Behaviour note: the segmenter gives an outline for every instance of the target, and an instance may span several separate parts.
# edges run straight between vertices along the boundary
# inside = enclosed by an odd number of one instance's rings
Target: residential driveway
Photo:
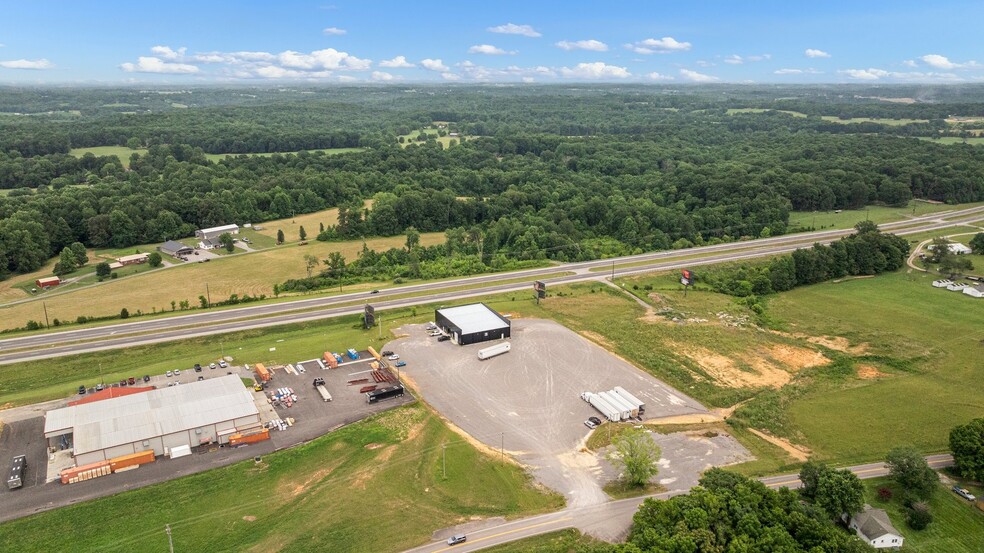
[[[477,360],[477,352],[490,343],[461,346],[429,337],[421,325],[406,325],[401,331],[409,336],[387,344],[385,348],[397,351],[407,363],[403,370],[425,399],[453,423],[496,452],[501,448],[529,467],[537,481],[564,494],[573,507],[604,503],[608,498],[600,489],[610,478],[597,455],[581,451],[589,431],[582,422],[597,411],[579,398],[580,392],[609,390],[618,384],[646,402],[646,418],[707,412],[702,405],[561,325],[547,320],[521,319],[513,321],[510,352],[484,361]]]

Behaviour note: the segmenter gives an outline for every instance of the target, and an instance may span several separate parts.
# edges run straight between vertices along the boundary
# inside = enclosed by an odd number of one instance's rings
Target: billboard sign
[[[375,325],[375,320],[374,307],[368,304],[365,305],[364,314],[365,328],[370,328]]]
[[[546,284],[542,281],[534,281],[534,289],[536,293],[538,299],[545,298],[546,292]]]
[[[681,277],[680,281],[683,286],[689,286],[693,284],[694,280],[693,274],[688,270],[681,270]]]

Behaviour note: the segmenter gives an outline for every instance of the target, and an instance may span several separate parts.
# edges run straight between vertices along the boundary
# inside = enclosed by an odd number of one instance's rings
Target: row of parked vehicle
[[[97,384],[93,389],[94,393],[102,390],[108,387],[124,387],[136,384],[137,380],[135,377],[130,377],[126,379],[122,379],[117,383],[106,384],[102,383]],[[84,385],[80,385],[78,391],[78,395],[84,395],[90,390]],[[142,379],[145,384],[150,381],[150,375],[145,375]]]
[[[442,331],[433,323],[428,323],[425,327],[425,329],[431,337],[437,337],[439,342],[446,341],[450,340],[450,336],[447,335]]]

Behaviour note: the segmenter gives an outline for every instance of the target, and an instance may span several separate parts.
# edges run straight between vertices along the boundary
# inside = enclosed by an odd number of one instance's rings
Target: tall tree
[[[624,432],[615,440],[614,450],[609,458],[617,465],[621,467],[623,478],[627,483],[633,486],[644,486],[650,479],[658,473],[658,463],[660,456],[660,450],[648,432],[633,429]]]
[[[407,251],[410,252],[419,245],[420,241],[420,234],[418,230],[412,226],[406,228],[405,235],[406,233],[406,239],[405,246]]]
[[[939,476],[928,464],[924,458],[912,447],[901,447],[891,450],[886,457],[886,464],[889,468],[890,477],[894,479],[899,486],[909,494],[916,498],[926,500],[932,496],[939,483]]]
[[[310,278],[312,273],[313,269],[318,266],[319,262],[318,258],[313,255],[307,254],[304,255],[305,265],[307,272],[308,278]]]
[[[224,248],[227,252],[233,252],[235,248],[234,239],[230,233],[224,233],[219,236],[219,242]]]
[[[864,487],[857,475],[846,469],[838,470],[829,469],[820,476],[817,484],[815,496],[815,504],[826,512],[831,519],[837,519],[844,514],[851,516],[861,511],[864,504]]]
[[[83,267],[88,263],[88,259],[86,247],[80,242],[75,242],[70,245],[75,261],[75,267]]]
[[[277,234],[277,244],[280,244],[284,243],[285,238],[284,234],[282,230],[278,229]]]
[[[980,255],[984,255],[984,232],[976,234],[971,240],[969,244],[974,254]]]
[[[301,241],[305,241],[307,237],[307,233],[302,224],[299,229],[299,237]]]
[[[956,467],[961,476],[984,483],[984,418],[977,418],[964,425],[958,425],[951,430],[949,437],[949,446],[953,456]]]

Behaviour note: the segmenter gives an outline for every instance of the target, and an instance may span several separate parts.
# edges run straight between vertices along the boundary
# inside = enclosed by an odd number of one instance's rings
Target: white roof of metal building
[[[221,226],[204,229],[200,229],[200,233],[208,234],[218,232],[223,232],[233,230],[238,230],[239,226],[236,224],[230,224]]]
[[[478,303],[437,310],[441,314],[460,328],[462,334],[468,334],[504,328],[511,326],[508,322],[503,320],[500,315],[483,304]]]
[[[164,388],[144,393],[131,395],[49,411],[46,415],[44,432],[47,437],[73,432],[74,446],[76,455],[149,439],[155,437],[258,414],[252,393],[247,390],[237,375],[227,375],[222,377]]]

